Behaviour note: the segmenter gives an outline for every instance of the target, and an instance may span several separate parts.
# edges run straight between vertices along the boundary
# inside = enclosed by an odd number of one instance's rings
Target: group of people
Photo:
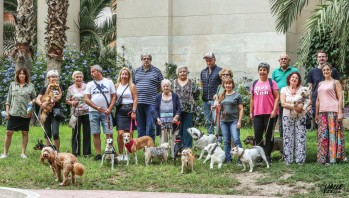
[[[103,69],[98,65],[92,65],[90,70],[93,80],[86,84],[83,80],[84,76],[81,71],[73,71],[72,78],[74,83],[68,88],[65,101],[71,108],[71,114],[77,117],[77,122],[72,134],[72,153],[77,156],[82,154],[89,157],[92,153],[91,148],[91,133],[95,150],[95,160],[101,160],[101,128],[108,139],[113,137],[113,126],[117,127],[118,160],[124,159],[123,151],[124,147],[122,135],[126,132],[132,133],[137,126],[138,137],[149,136],[155,141],[156,135],[160,135],[160,143],[169,142],[169,135],[178,130],[184,147],[192,147],[192,139],[187,129],[193,126],[193,117],[195,110],[195,101],[199,99],[199,89],[195,81],[188,77],[189,73],[188,66],[178,66],[176,71],[177,77],[173,82],[164,78],[160,70],[152,64],[152,56],[146,53],[141,55],[142,66],[131,72],[128,67],[121,68],[115,85],[111,79],[103,77]],[[235,146],[241,147],[240,132],[244,109],[244,103],[250,102],[250,117],[253,121],[256,144],[263,147],[269,162],[273,143],[275,122],[279,120],[279,131],[284,143],[284,160],[287,165],[294,162],[304,164],[306,157],[306,113],[301,102],[295,102],[295,98],[299,94],[302,87],[301,76],[297,68],[290,65],[290,57],[286,54],[282,54],[279,59],[280,67],[273,71],[272,78],[268,77],[270,70],[270,65],[265,62],[259,63],[258,68],[259,79],[253,82],[250,89],[251,94],[250,101],[244,101],[235,86],[232,69],[217,67],[215,53],[209,52],[203,58],[207,64],[200,74],[205,125],[209,134],[217,133],[223,140],[227,163],[231,163],[232,159],[230,153],[232,140]],[[342,111],[343,105],[342,88],[339,79],[339,73],[327,61],[327,52],[319,51],[317,55],[318,66],[308,72],[307,80],[311,91],[312,110],[313,115],[318,124],[318,163],[325,164],[346,160],[344,148],[344,139],[342,123],[343,115]],[[29,72],[25,69],[18,69],[15,75],[15,81],[10,84],[6,105],[6,117],[8,121],[4,147],[4,153],[0,158],[7,158],[12,136],[14,131],[22,131],[22,150],[21,157],[25,159],[30,117],[27,112],[27,103],[36,102],[42,109],[52,104],[52,108],[60,108],[62,94],[58,94],[54,99],[54,104],[41,103],[41,98],[45,94],[47,87],[42,88],[37,98],[33,84],[30,81]],[[59,126],[60,121],[50,111],[44,124],[46,144],[51,145],[51,137],[56,150],[60,149]],[[55,69],[47,72],[48,83],[58,83],[59,74]],[[112,116],[115,103],[118,110]]]

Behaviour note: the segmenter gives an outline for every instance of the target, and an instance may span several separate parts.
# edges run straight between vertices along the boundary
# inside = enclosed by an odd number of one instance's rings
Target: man
[[[312,95],[311,93],[312,113],[313,117],[315,117],[316,103],[317,95],[318,83],[324,80],[324,77],[322,73],[322,65],[323,65],[327,62],[328,58],[327,53],[323,50],[321,50],[317,52],[317,60],[318,66],[310,70],[308,74],[307,79],[308,85],[311,89]],[[332,77],[337,80],[341,79],[340,78],[340,76],[337,70],[333,67],[332,70]]]
[[[294,67],[289,64],[291,59],[289,58],[288,54],[282,54],[279,59],[280,67],[274,70],[272,74],[272,78],[277,84],[280,91],[282,88],[287,86],[287,77],[293,72],[299,72],[297,68]],[[279,125],[279,129],[280,137],[283,137],[282,118],[283,112],[283,108],[281,105],[281,103],[279,103],[279,119],[278,117]]]
[[[206,127],[209,134],[214,134],[214,128],[213,121],[216,115],[215,110],[214,112],[213,110],[211,114],[211,108],[214,104],[214,100],[213,96],[216,94],[218,86],[221,84],[221,80],[219,76],[219,72],[223,69],[216,65],[216,61],[214,53],[210,52],[206,54],[205,54],[204,58],[206,62],[206,68],[201,71],[200,78],[201,86],[203,90],[203,94],[202,96],[204,113],[205,123],[205,127]]]
[[[89,116],[91,131],[93,138],[96,154],[94,160],[101,160],[101,141],[100,136],[101,126],[102,126],[104,134],[106,134],[106,138],[113,138],[113,126],[111,114],[113,106],[116,100],[116,93],[113,81],[103,77],[102,68],[98,65],[94,65],[90,67],[91,75],[94,80],[88,83],[84,92],[84,99],[86,104],[89,105]]]
[[[151,64],[152,58],[151,54],[146,53],[141,55],[142,66],[136,69],[133,75],[134,84],[136,85],[138,96],[138,103],[136,112],[136,116],[138,124],[138,137],[146,136],[150,136],[155,142],[155,98],[161,86],[161,81],[163,80],[163,76],[160,70],[156,67]]]

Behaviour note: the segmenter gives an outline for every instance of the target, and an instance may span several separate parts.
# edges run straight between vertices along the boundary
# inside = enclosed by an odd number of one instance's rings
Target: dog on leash
[[[175,166],[176,164],[176,160],[179,156],[180,159],[182,151],[184,147],[182,143],[182,139],[180,135],[177,135],[176,138],[174,148],[174,156],[173,161]]]
[[[61,186],[65,186],[68,185],[68,178],[70,173],[71,173],[72,183],[76,183],[75,175],[83,176],[85,168],[82,164],[78,163],[77,159],[73,154],[69,153],[57,153],[57,151],[50,147],[44,147],[41,152],[40,159],[42,163],[46,160],[47,160],[51,166],[56,178],[60,183]],[[61,172],[63,171],[63,182],[62,179]]]
[[[193,168],[195,160],[195,157],[191,149],[189,148],[187,148],[183,150],[181,154],[181,159],[182,165],[181,174],[185,173],[184,172],[184,169],[189,170],[192,172],[194,171]]]
[[[38,140],[38,143],[32,148],[35,150],[40,150],[40,151],[45,147],[47,147],[47,145],[43,144],[43,140]],[[57,150],[55,146],[56,145],[51,145],[48,147],[54,148],[52,149]]]
[[[137,151],[138,151],[146,147],[153,147],[155,146],[153,140],[150,136],[144,136],[137,138],[132,138],[132,137],[130,133],[124,133],[123,136],[124,146],[126,150],[126,156],[127,164],[125,165],[129,165],[129,155],[130,153],[134,155],[135,161],[136,166],[138,163],[137,155]]]
[[[148,166],[150,161],[151,163],[152,161],[153,158],[157,158],[159,159],[161,164],[167,161],[168,157],[168,152],[170,148],[170,147],[169,143],[164,143],[157,147],[149,147],[149,149],[146,145],[144,151],[145,161],[145,165]]]
[[[114,146],[113,145],[113,140],[112,138],[108,138],[106,141],[106,147],[104,152],[102,156],[101,166],[103,165],[104,159],[109,160],[110,160],[112,168],[113,171],[114,167],[114,161],[116,160],[114,160],[117,154]]]
[[[283,139],[279,137],[275,138],[274,138],[272,150],[272,152],[277,151],[279,151],[282,157],[281,160],[285,159],[284,158],[284,154]],[[245,140],[244,139],[244,143],[245,145],[249,145],[253,146],[256,145],[255,137],[253,136],[247,136]]]
[[[204,148],[209,144],[214,143],[218,143],[217,138],[214,134],[204,135],[204,133],[197,129],[193,127],[187,129],[188,132],[192,137],[194,141],[194,145],[193,149],[196,148],[197,148],[201,149],[201,153],[199,158],[198,158],[199,160],[202,159],[203,156],[205,151]]]
[[[44,124],[46,120],[47,116],[47,114],[51,112],[54,105],[54,100],[58,95],[62,93],[62,92],[58,84],[56,83],[53,83],[49,84],[44,95],[41,98],[41,103],[47,102],[46,103],[46,105],[43,109],[42,107],[40,118],[41,123]]]
[[[250,149],[245,149],[237,147],[233,147],[230,152],[232,155],[240,159],[241,161],[243,166],[243,170],[241,171],[245,171],[246,169],[246,163],[249,163],[250,168],[249,172],[251,172],[253,171],[254,163],[257,158],[257,157],[261,157],[265,162],[267,164],[267,168],[269,168],[269,164],[266,158],[265,152],[264,151],[262,147],[258,146],[254,146]]]
[[[211,169],[213,169],[214,163],[218,163],[218,169],[220,169],[225,159],[225,153],[222,149],[218,144],[219,143],[214,143],[207,145],[204,149],[208,151],[208,154],[204,162],[202,163],[207,163],[205,162],[211,159],[210,168]]]

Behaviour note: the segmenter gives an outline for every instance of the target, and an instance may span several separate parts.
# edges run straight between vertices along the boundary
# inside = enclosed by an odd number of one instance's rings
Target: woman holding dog
[[[176,70],[177,78],[172,84],[172,88],[173,92],[177,94],[179,98],[181,106],[180,123],[179,130],[179,134],[182,139],[182,146],[185,148],[192,148],[192,136],[188,133],[187,129],[193,127],[193,117],[195,109],[195,101],[199,99],[199,91],[198,87],[195,82],[188,78],[189,71],[187,66],[178,66]]]
[[[71,106],[71,114],[77,117],[76,127],[72,129],[72,152],[75,156],[79,156],[81,153],[81,126],[83,133],[82,131],[83,140],[82,142],[83,152],[82,152],[85,157],[91,156],[91,134],[88,110],[88,105],[84,101],[84,91],[86,88],[86,83],[83,82],[84,74],[80,71],[74,71],[72,75],[72,80],[73,78],[74,84],[69,87],[67,93],[65,102]]]
[[[60,147],[59,130],[59,126],[60,122],[59,118],[54,117],[53,113],[53,109],[60,108],[61,108],[60,99],[61,101],[62,93],[60,86],[59,89],[59,93],[53,99],[54,103],[53,106],[47,102],[41,102],[41,99],[46,92],[47,89],[49,85],[54,83],[58,84],[58,78],[59,74],[57,70],[49,70],[47,73],[48,84],[46,87],[42,88],[39,94],[36,99],[36,103],[40,106],[41,110],[48,107],[48,105],[52,106],[52,111],[48,113],[45,123],[43,124],[45,129],[44,134],[45,132],[44,137],[46,140],[46,145],[51,146],[51,139],[53,135],[54,145],[58,152]]]
[[[294,162],[294,161],[298,164],[304,164],[306,157],[306,120],[305,111],[303,111],[303,104],[294,102],[301,93],[302,89],[301,82],[301,75],[297,72],[292,72],[287,78],[287,86],[281,89],[281,94],[280,98],[282,107],[284,108],[282,118],[283,128],[284,132],[283,133],[284,155],[285,164],[288,165]]]
[[[29,73],[27,69],[21,68],[23,69],[18,69],[15,73],[15,81],[11,83],[9,89],[7,99],[5,104],[6,106],[6,119],[8,120],[6,133],[4,145],[4,153],[0,157],[1,158],[7,158],[9,149],[14,131],[22,131],[22,152],[20,157],[24,159],[26,158],[26,149],[28,141],[28,135],[30,119],[30,116],[27,111],[27,105],[33,100],[36,95],[35,91],[34,86],[30,81]]]
[[[118,77],[117,82],[115,86],[117,96],[117,100],[121,99],[121,107],[117,110],[115,115],[116,119],[116,124],[118,132],[118,147],[119,153],[118,157],[119,161],[124,159],[123,150],[124,146],[123,135],[125,131],[132,133],[134,129],[135,125],[137,104],[138,99],[136,86],[131,82],[133,82],[131,72],[128,67],[123,67],[120,71]],[[132,129],[130,128],[132,124]]]
[[[317,162],[321,164],[333,164],[340,161],[346,161],[345,152],[343,125],[342,121],[343,119],[343,102],[342,87],[339,81],[332,78],[332,66],[328,63],[322,64],[322,72],[324,77],[324,81],[320,82],[318,88],[318,94],[316,102],[316,110],[315,119],[318,124],[318,145]]]
[[[232,78],[225,78],[223,81],[222,86],[224,89],[223,93],[219,97],[219,103],[218,107],[220,110],[220,125],[223,136],[224,144],[224,149],[226,157],[226,162],[229,163],[233,160],[230,153],[231,147],[231,139],[233,139],[234,145],[242,148],[240,137],[240,132],[241,124],[243,116],[243,102],[240,94],[234,91],[235,84]],[[241,163],[240,159],[237,163]]]
[[[256,145],[263,147],[266,155],[269,162],[271,162],[270,158],[272,147],[273,130],[277,119],[279,100],[279,94],[278,87],[275,81],[267,77],[270,71],[270,65],[265,62],[261,62],[258,66],[259,79],[253,82],[253,86],[251,88],[250,111],[250,117],[253,121],[254,129],[254,133],[256,141]],[[263,142],[263,138],[265,132],[265,145]]]

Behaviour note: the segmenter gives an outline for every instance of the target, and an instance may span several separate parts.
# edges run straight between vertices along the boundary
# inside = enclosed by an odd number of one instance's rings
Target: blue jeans
[[[92,135],[99,134],[101,131],[101,127],[102,127],[104,134],[113,134],[113,127],[112,118],[111,114],[109,114],[109,119],[105,113],[103,113],[96,111],[90,111],[89,113],[89,117],[91,133]]]
[[[192,138],[190,134],[188,133],[187,129],[193,127],[193,113],[183,112],[181,112],[180,119],[179,133],[182,138],[182,144],[184,148],[191,148],[192,146]]]
[[[204,117],[205,121],[205,126],[208,132],[208,134],[214,134],[214,123],[213,123],[216,116],[216,112],[213,110],[211,114],[211,106],[213,106],[214,102],[215,101],[206,101],[208,102],[203,102]]]
[[[153,140],[155,143],[155,107],[154,105],[144,104],[138,104],[137,107],[136,117],[138,125],[137,127],[138,131],[138,137],[146,136],[150,136]]]
[[[229,122],[225,122],[221,121],[220,123],[221,129],[223,135],[224,143],[224,149],[227,161],[231,161],[232,160],[230,152],[231,148],[231,139],[233,138],[234,145],[239,147],[242,148],[242,145],[240,139],[240,129],[237,128],[237,124],[238,120],[234,120],[236,121]]]

